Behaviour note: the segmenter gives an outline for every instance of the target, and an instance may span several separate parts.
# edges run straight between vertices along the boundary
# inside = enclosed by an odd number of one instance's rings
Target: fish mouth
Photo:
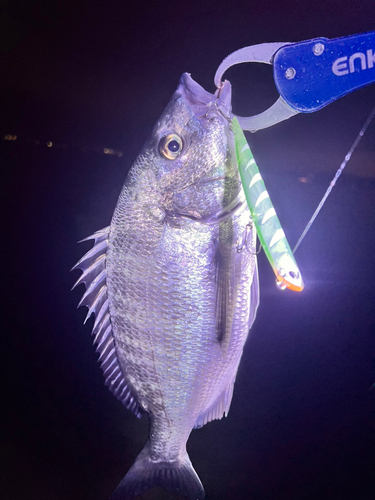
[[[231,85],[229,81],[224,81],[221,88],[216,90],[217,91],[213,94],[207,91],[193,79],[189,73],[185,73],[181,76],[177,91],[184,99],[195,115],[199,119],[206,118],[211,111],[216,114],[219,113],[229,120],[231,120]]]
[[[224,127],[220,128],[220,133],[225,135],[228,142],[228,146],[234,149],[233,137],[230,126],[232,120],[231,107],[231,85],[229,81],[224,81],[222,85],[214,94],[207,91],[193,79],[189,73],[184,73],[181,77],[176,93],[177,99],[182,99],[190,110],[193,115],[198,119],[203,128],[209,128],[211,120],[218,120],[222,122]],[[170,213],[170,215],[191,219],[200,223],[207,224],[216,224],[232,216],[245,202],[245,197],[240,183],[237,191],[231,200],[225,207],[220,206],[215,212],[203,216],[197,211],[191,211],[185,212],[183,207],[178,207],[176,212]],[[203,172],[201,176],[197,176],[194,180],[192,179],[188,186],[185,185],[181,191],[194,186],[213,183],[222,181],[223,185],[223,190],[227,178],[227,174],[207,176],[208,172]],[[235,151],[233,156],[235,159]]]

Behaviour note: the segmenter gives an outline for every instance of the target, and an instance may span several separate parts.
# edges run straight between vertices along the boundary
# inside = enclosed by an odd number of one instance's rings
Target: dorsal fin
[[[84,282],[86,290],[78,306],[85,305],[89,308],[85,321],[93,314],[95,314],[95,321],[92,332],[96,349],[99,354],[99,360],[105,379],[105,384],[120,401],[138,417],[142,416],[142,409],[136,398],[135,394],[125,377],[117,357],[115,340],[112,334],[106,279],[106,258],[108,242],[108,237],[110,228],[109,226],[80,241],[95,240],[94,246],[86,253],[72,269],[81,269],[83,272],[74,285],[72,289]]]

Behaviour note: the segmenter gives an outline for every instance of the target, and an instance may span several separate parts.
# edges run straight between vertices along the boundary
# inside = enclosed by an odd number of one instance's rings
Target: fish
[[[227,415],[231,404],[235,380],[244,345],[255,318],[259,302],[259,285],[256,252],[256,232],[244,194],[238,169],[233,132],[231,128],[231,85],[227,80],[214,95],[207,91],[184,72],[175,92],[153,129],[151,135],[129,171],[117,203],[110,225],[84,240],[94,240],[94,245],[73,268],[83,271],[74,286],[84,283],[87,288],[78,306],[88,306],[86,320],[94,313],[95,319],[92,332],[106,384],[115,396],[138,417],[148,413],[150,424],[149,438],[135,462],[112,494],[110,500],[130,500],[156,485],[193,500],[205,498],[204,488],[186,452],[186,443],[192,430]]]

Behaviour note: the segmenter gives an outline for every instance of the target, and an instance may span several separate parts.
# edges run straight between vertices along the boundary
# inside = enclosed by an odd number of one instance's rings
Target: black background
[[[75,242],[108,224],[127,172],[185,70],[209,91],[214,91],[213,74],[223,58],[236,49],[261,42],[296,41],[322,36],[332,38],[375,29],[375,3],[371,0],[312,1],[182,2],[87,2],[79,1],[0,2],[0,136],[17,135],[16,141],[0,140],[0,157],[3,209],[1,275],[2,379],[6,385],[1,407],[6,420],[3,444],[6,483],[0,493],[5,500],[106,500],[128,469],[147,440],[147,417],[137,420],[105,389],[90,337],[90,324],[81,326],[86,312],[75,307],[83,290],[69,291],[78,274],[68,271],[90,245]],[[229,417],[193,432],[187,448],[210,500],[292,500],[341,499],[368,500],[374,497],[375,479],[374,438],[375,326],[375,227],[375,124],[371,126],[296,256],[307,285],[301,294],[275,289],[273,274],[264,254],[260,254],[261,305],[241,362]],[[300,115],[248,138],[291,245],[296,241],[375,102],[373,85],[341,99],[316,114]],[[234,89],[234,111],[244,116],[266,110],[277,97],[270,66],[242,65],[227,72]],[[156,489],[144,495],[144,499],[171,499],[175,496]],[[103,147],[122,152],[122,156],[103,154]]]

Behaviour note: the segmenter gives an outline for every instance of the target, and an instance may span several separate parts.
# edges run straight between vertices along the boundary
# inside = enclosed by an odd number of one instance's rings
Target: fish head
[[[231,130],[231,87],[229,82],[225,82],[220,90],[220,96],[208,92],[192,79],[186,72],[181,78],[177,89],[155,126],[150,139],[146,144],[143,153],[148,165],[152,165],[154,180],[153,192],[157,193],[159,205],[166,213],[205,220],[217,216],[238,194],[241,189],[234,144],[233,134]]]

